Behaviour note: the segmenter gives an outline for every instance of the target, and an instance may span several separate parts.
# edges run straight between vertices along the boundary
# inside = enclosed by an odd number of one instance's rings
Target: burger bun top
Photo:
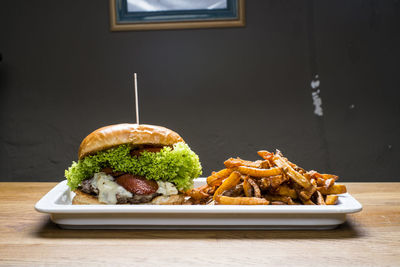
[[[163,146],[172,145],[179,142],[184,142],[181,136],[175,132],[167,128],[160,126],[140,124],[141,125],[125,123],[123,124],[117,124],[103,127],[96,130],[87,136],[80,145],[78,153],[78,158],[81,159],[88,155],[94,154],[100,151],[121,145],[128,144],[132,146],[145,145],[150,145]]]

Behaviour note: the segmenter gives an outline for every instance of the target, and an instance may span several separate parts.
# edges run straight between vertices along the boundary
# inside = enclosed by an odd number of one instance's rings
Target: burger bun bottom
[[[183,204],[184,200],[184,196],[181,194],[176,194],[178,195],[162,196],[164,195],[156,197],[150,202],[146,203],[142,203],[141,205],[179,205]],[[97,197],[94,196],[83,192],[82,191],[77,189],[78,190],[74,190],[75,196],[72,201],[73,206],[74,205],[104,205],[105,203],[100,202]]]

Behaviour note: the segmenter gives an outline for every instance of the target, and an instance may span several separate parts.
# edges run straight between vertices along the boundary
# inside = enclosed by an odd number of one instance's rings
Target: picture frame
[[[223,7],[203,9],[199,8],[194,9],[158,10],[132,10],[132,0],[110,0],[110,30],[115,31],[157,30],[182,29],[207,28],[240,27],[245,27],[245,0],[215,0],[216,2],[223,3]],[[150,6],[153,0],[148,0]],[[140,0],[141,4],[147,0]]]

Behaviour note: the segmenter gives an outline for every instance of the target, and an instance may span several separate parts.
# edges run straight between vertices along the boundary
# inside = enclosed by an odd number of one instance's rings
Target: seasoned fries
[[[196,204],[239,205],[334,205],[338,202],[338,195],[347,192],[346,186],[334,183],[338,180],[338,176],[330,174],[322,174],[313,170],[307,171],[301,168],[284,157],[279,150],[274,153],[263,150],[257,153],[264,160],[250,161],[237,158],[229,158],[224,163],[226,168],[214,173],[207,178],[207,184],[203,186],[190,190],[186,193],[191,203]]]

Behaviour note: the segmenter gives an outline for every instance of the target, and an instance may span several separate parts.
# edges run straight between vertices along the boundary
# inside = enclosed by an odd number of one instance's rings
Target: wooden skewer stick
[[[135,98],[136,114],[136,122],[139,126],[139,109],[138,98],[137,81],[137,73],[134,73],[134,82]]]

